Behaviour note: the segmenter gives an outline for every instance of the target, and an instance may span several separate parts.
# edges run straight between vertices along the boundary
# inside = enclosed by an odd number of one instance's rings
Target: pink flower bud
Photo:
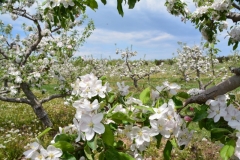
[[[192,118],[188,116],[186,116],[185,115],[184,120],[188,122],[192,121]]]
[[[189,108],[190,111],[194,111],[194,108],[192,107]]]

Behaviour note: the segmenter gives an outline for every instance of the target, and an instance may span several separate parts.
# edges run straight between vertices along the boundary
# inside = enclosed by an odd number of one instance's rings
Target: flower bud
[[[190,122],[192,121],[192,118],[188,116],[185,116],[184,119],[185,121]]]

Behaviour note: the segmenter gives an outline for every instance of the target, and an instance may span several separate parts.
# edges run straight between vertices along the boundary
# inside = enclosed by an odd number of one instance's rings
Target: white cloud
[[[174,39],[175,37],[172,35],[168,33],[157,31],[159,30],[151,31],[152,30],[133,32],[121,32],[108,30],[102,29],[96,29],[87,41],[89,42],[98,43],[111,43],[120,41],[124,41],[128,42],[132,44],[149,44],[159,42],[166,40]]]

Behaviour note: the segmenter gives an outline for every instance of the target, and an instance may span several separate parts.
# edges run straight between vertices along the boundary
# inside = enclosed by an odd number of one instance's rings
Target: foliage
[[[231,103],[235,101],[234,96],[219,95],[212,99],[207,100],[205,105],[195,105],[191,113],[185,112],[185,100],[191,96],[187,93],[178,91],[181,87],[174,83],[164,82],[162,86],[151,88],[145,87],[139,98],[134,98],[129,91],[129,87],[123,83],[117,83],[118,91],[111,90],[105,76],[97,77],[93,74],[80,75],[73,84],[69,84],[77,75],[69,76],[70,71],[63,72],[66,67],[75,69],[71,62],[71,58],[77,49],[91,33],[94,28],[92,21],[83,32],[81,39],[73,29],[77,24],[81,24],[85,18],[84,13],[87,6],[94,10],[99,6],[95,0],[77,1],[78,0],[46,1],[38,7],[37,12],[33,14],[28,13],[26,8],[33,6],[33,1],[17,1],[1,1],[1,14],[11,14],[11,19],[16,20],[20,16],[33,21],[31,25],[23,24],[23,30],[27,32],[26,37],[22,38],[18,35],[12,35],[13,25],[0,23],[2,36],[0,38],[1,44],[0,48],[1,70],[1,80],[4,85],[1,91],[0,100],[19,103],[26,103],[32,107],[39,119],[43,121],[46,126],[51,126],[52,124],[43,108],[42,104],[56,98],[65,97],[69,94],[68,101],[76,110],[72,125],[62,128],[54,138],[51,145],[44,145],[41,137],[51,130],[46,130],[30,145],[30,149],[23,153],[27,159],[41,157],[51,159],[84,159],[142,159],[146,149],[153,140],[157,139],[156,147],[159,148],[161,137],[167,138],[163,151],[164,159],[170,159],[173,148],[184,149],[190,142],[194,131],[189,128],[190,123],[197,122],[200,128],[204,128],[211,133],[211,140],[221,142],[224,146],[219,153],[223,159],[228,159],[234,154],[240,158],[239,130],[240,124],[240,111]],[[212,54],[217,51],[213,46],[217,41],[216,34],[227,28],[226,18],[230,18],[237,23],[239,15],[230,11],[232,7],[239,9],[233,1],[226,0],[218,1],[194,1],[197,7],[192,14],[187,7],[187,3],[178,0],[166,0],[165,5],[170,13],[177,16],[182,15],[183,21],[190,20],[200,31],[207,42],[205,46],[210,45]],[[33,93],[32,88],[41,89],[50,75],[57,78],[59,94],[40,99]],[[140,76],[131,69],[128,58],[136,53],[126,50],[122,55],[136,88],[138,80],[144,78],[146,74]],[[234,51],[238,46],[240,38],[239,31],[240,27],[236,23],[229,33],[229,45],[233,45]],[[128,2],[129,8],[133,8],[138,0],[117,0],[117,8],[120,14],[123,15],[122,4]],[[118,133],[124,135],[130,143],[130,148],[124,147],[124,142],[119,140],[115,143],[115,137]],[[81,15],[83,20],[79,22],[74,21]],[[198,59],[196,53],[191,59]],[[193,94],[201,94],[198,89]],[[102,0],[102,4],[106,4],[107,0]],[[70,63],[70,67],[62,65]],[[196,72],[200,72],[199,65]],[[148,75],[152,72],[150,68]],[[131,65],[139,66],[135,63]]]

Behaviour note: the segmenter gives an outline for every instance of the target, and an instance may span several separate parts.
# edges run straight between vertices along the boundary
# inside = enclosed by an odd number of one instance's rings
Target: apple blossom
[[[30,149],[26,151],[23,153],[26,157],[27,158],[31,158],[36,151],[41,147],[39,143],[35,142],[34,142],[30,144],[29,145]]]
[[[85,132],[85,135],[87,140],[91,140],[94,137],[95,133],[95,132],[99,134],[100,134],[104,133],[105,129],[104,125],[101,122],[103,118],[103,114],[102,113],[98,113],[98,114],[91,116],[83,114],[85,115],[82,115],[81,121],[82,119],[81,127],[81,131]]]
[[[62,150],[51,145],[50,144],[47,148],[47,150],[46,150],[43,148],[40,149],[41,154],[45,156],[43,157],[46,157],[46,160],[59,160],[62,154],[63,154]]]
[[[150,128],[146,127],[147,126],[140,128],[138,126],[134,126],[132,129],[131,133],[131,137],[133,137],[130,139],[134,138],[137,145],[141,145],[145,142],[150,142]]]

